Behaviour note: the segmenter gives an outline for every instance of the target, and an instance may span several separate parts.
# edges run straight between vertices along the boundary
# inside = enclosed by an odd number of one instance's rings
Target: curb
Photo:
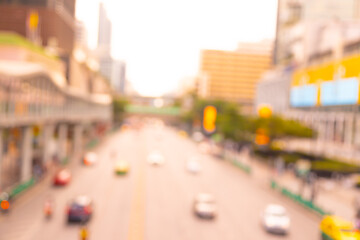
[[[330,215],[331,213],[323,209],[312,202],[312,201],[304,199],[302,196],[294,193],[288,189],[279,185],[276,181],[272,179],[270,182],[270,185],[271,189],[279,191],[280,193],[288,198],[302,206],[307,209],[313,212],[322,217],[325,215]]]

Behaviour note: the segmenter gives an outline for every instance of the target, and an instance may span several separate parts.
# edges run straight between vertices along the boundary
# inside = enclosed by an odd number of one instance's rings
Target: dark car
[[[85,222],[89,221],[92,215],[93,211],[93,203],[92,199],[86,196],[78,196],[70,202],[67,208],[68,222]]]

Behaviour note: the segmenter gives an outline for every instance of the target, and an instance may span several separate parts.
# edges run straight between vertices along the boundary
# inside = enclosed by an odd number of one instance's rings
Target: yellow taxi
[[[186,131],[180,130],[179,132],[178,130],[178,135],[184,138],[187,138],[188,137],[188,133]]]
[[[322,220],[320,224],[321,236],[323,240],[360,240],[360,234],[354,227],[353,223],[342,218],[337,216],[331,215],[326,215]]]
[[[120,175],[124,175],[124,174],[128,173],[130,167],[128,162],[124,160],[119,160],[121,161],[117,161],[114,168],[116,174]]]

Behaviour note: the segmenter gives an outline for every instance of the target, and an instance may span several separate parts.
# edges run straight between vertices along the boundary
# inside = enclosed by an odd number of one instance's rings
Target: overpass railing
[[[67,121],[71,122],[88,121],[109,121],[112,115],[111,98],[107,95],[87,95],[77,93],[68,88],[59,86],[46,72],[36,71],[31,73],[21,74],[5,74],[0,72],[0,126],[11,126],[22,125],[32,123]]]

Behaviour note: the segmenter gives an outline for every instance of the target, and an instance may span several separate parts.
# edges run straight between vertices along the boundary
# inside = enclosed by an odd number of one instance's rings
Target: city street
[[[72,172],[73,178],[68,186],[56,188],[47,184],[33,188],[30,195],[26,194],[20,199],[9,214],[0,216],[0,240],[41,240],[58,239],[63,240],[79,239],[79,224],[67,224],[65,211],[66,203],[73,197],[83,193],[94,199],[94,214],[88,225],[90,240],[102,239],[191,240],[199,239],[216,240],[228,240],[243,239],[247,240],[296,239],[319,239],[319,226],[320,219],[299,206],[270,190],[268,186],[254,180],[230,164],[200,152],[196,144],[188,138],[181,137],[176,130],[158,125],[146,125],[140,130],[130,130],[120,131],[110,136],[94,150],[98,153],[98,162],[92,166],[83,166],[79,163],[73,164]],[[260,223],[260,214],[268,203],[278,203],[286,207],[291,218],[290,234],[286,236],[274,236],[266,233]],[[218,209],[218,217],[212,221],[197,219],[192,210],[194,196],[201,191],[215,195]],[[42,210],[43,203],[48,196],[55,198],[56,203],[54,216],[49,221],[45,219]],[[146,162],[148,152],[159,150],[165,158],[165,164],[161,166],[152,166]],[[117,176],[114,172],[114,162],[121,159],[130,162],[130,170],[127,176]],[[189,157],[199,157],[202,170],[196,175],[189,173],[184,166]]]

